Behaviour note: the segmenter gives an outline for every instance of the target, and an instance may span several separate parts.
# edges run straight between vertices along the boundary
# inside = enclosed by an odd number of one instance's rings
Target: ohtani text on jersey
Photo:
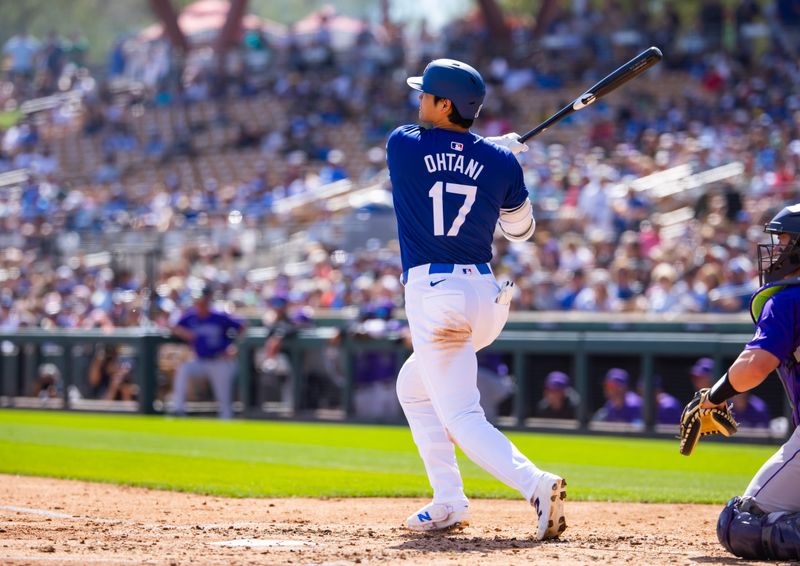
[[[464,156],[454,153],[437,153],[432,155],[430,154],[424,156],[425,165],[429,173],[433,173],[439,171],[445,171],[458,172],[466,175],[476,181],[485,166],[470,158],[466,165]]]

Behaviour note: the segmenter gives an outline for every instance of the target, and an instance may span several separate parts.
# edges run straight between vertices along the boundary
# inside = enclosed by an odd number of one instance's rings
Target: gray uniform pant
[[[206,359],[198,358],[187,362],[180,366],[176,373],[173,391],[174,410],[176,414],[184,414],[188,383],[190,378],[207,378],[209,381],[219,406],[219,417],[225,419],[233,418],[233,385],[236,369],[236,359],[221,357],[212,359]]]
[[[800,465],[800,426],[792,435],[762,467],[753,478],[744,495],[752,497],[761,509],[768,513],[777,511],[800,512]]]

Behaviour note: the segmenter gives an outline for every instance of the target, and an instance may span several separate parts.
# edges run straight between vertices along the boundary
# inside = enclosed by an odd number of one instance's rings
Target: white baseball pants
[[[451,273],[429,273],[429,265],[414,267],[408,271],[405,289],[406,313],[409,322],[414,352],[401,369],[397,383],[398,396],[426,469],[433,491],[433,502],[438,503],[466,500],[455,454],[454,443],[472,460],[505,484],[519,491],[526,500],[530,499],[542,472],[498,430],[488,422],[481,407],[477,383],[477,366],[476,351],[492,343],[500,333],[508,317],[508,306],[495,303],[495,298],[500,288],[493,275],[480,273],[474,265],[456,265]]]
[[[761,468],[752,479],[745,492],[746,496],[753,497],[760,508],[767,513],[781,511],[796,512],[800,511],[800,492],[796,489],[800,482],[800,427],[797,427],[791,436]]]

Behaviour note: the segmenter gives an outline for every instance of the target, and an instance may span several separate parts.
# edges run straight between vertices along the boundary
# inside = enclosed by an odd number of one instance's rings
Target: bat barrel
[[[577,99],[554,114],[535,128],[520,136],[519,141],[523,143],[534,136],[539,134],[555,123],[561,120],[572,113],[592,103],[645,71],[660,61],[663,57],[661,50],[655,46],[651,46],[623,65],[618,68],[580,95]]]

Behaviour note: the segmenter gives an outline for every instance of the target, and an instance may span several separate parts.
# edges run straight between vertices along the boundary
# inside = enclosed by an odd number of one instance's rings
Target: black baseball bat
[[[529,139],[543,132],[548,128],[571,114],[589,105],[642,73],[660,61],[664,55],[656,46],[652,46],[641,53],[609,74],[578,97],[572,102],[554,114],[537,126],[520,137],[519,141],[523,143]]]

